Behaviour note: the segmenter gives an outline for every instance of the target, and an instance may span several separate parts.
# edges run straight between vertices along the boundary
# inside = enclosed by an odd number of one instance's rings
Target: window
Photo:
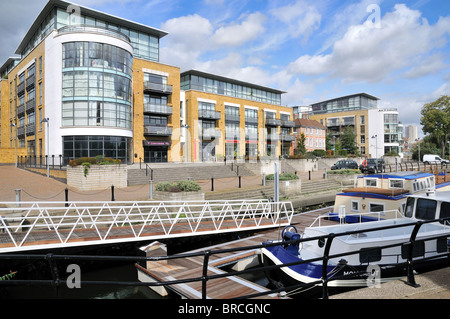
[[[393,179],[389,179],[389,186],[390,188],[394,188],[398,189],[396,188],[402,189],[404,186],[404,182],[403,180]]]
[[[385,209],[384,204],[372,203],[370,203],[369,206],[369,212],[383,212]]]
[[[351,211],[358,212],[359,212],[359,202],[357,201],[351,201]]]
[[[421,198],[417,200],[416,217],[417,219],[430,220],[435,219],[436,217],[436,213],[437,203],[435,200],[423,199]]]
[[[450,217],[450,203],[446,202],[442,202],[441,205],[439,218],[446,218]],[[450,218],[449,220],[443,221],[440,222],[443,224],[445,224],[450,225]]]
[[[367,187],[377,187],[378,185],[378,179],[371,179],[368,178],[364,179],[364,186]]]

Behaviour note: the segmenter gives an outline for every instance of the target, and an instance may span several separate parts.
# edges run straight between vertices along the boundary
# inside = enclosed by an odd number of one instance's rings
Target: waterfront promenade
[[[21,189],[21,201],[65,201],[65,194],[66,184],[51,178],[45,176],[12,166],[7,165],[5,166],[0,166],[0,202],[11,202],[16,201],[16,189]],[[115,188],[114,197],[116,201],[140,201],[149,200],[150,192],[149,185],[139,185],[123,188]],[[83,192],[69,187],[69,201],[111,201],[111,189]],[[214,187],[215,192],[227,190],[239,190],[238,178],[223,178],[215,180]],[[261,186],[262,182],[262,177],[258,176],[242,176],[242,189]],[[211,192],[211,185],[209,180],[200,180],[199,183],[205,193]],[[323,172],[311,172],[311,180],[316,180],[323,179]],[[297,173],[301,180],[309,180],[309,175],[306,171],[305,173]]]

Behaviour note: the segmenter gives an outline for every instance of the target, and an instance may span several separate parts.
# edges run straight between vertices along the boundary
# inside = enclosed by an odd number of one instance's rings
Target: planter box
[[[177,202],[192,201],[204,201],[205,199],[205,193],[203,192],[170,192],[154,191],[153,194],[154,199],[162,201],[173,201]]]
[[[83,191],[100,190],[111,188],[112,185],[118,188],[123,188],[127,187],[127,165],[93,165],[89,168],[86,176],[85,177],[83,165],[73,167],[67,165],[67,185]]]
[[[288,197],[296,196],[300,195],[301,191],[301,181],[299,178],[298,180],[280,181],[279,182],[279,187],[280,195],[282,195]],[[274,181],[270,180],[266,182],[266,186],[274,187]]]

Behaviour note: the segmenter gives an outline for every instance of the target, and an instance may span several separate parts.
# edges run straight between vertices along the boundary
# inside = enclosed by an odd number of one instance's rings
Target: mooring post
[[[211,190],[213,193],[214,189],[214,178],[211,178]]]
[[[68,195],[69,191],[67,187],[65,189],[65,207],[68,207],[69,206],[68,201]]]
[[[115,201],[114,190],[114,185],[112,185],[111,188],[111,201]]]

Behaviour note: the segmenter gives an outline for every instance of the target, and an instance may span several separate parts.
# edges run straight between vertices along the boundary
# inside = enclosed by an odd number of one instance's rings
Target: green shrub
[[[279,181],[296,180],[300,178],[296,175],[292,173],[288,173],[286,172],[279,175]],[[266,180],[274,180],[274,174],[270,174],[266,176]]]
[[[351,175],[360,174],[361,173],[359,169],[342,169],[338,170],[335,170],[327,171],[327,174],[334,174],[347,175]]]
[[[176,192],[193,192],[200,191],[201,187],[197,182],[187,180],[189,181],[180,181],[175,183],[167,182],[162,182],[157,184],[155,189],[157,190],[155,191]]]
[[[121,160],[119,159],[106,158],[102,155],[99,155],[94,158],[92,157],[85,157],[79,158],[72,160],[69,161],[69,165],[72,167],[80,165],[84,165],[84,163],[88,163],[92,165],[106,165],[117,164],[121,164]]]

